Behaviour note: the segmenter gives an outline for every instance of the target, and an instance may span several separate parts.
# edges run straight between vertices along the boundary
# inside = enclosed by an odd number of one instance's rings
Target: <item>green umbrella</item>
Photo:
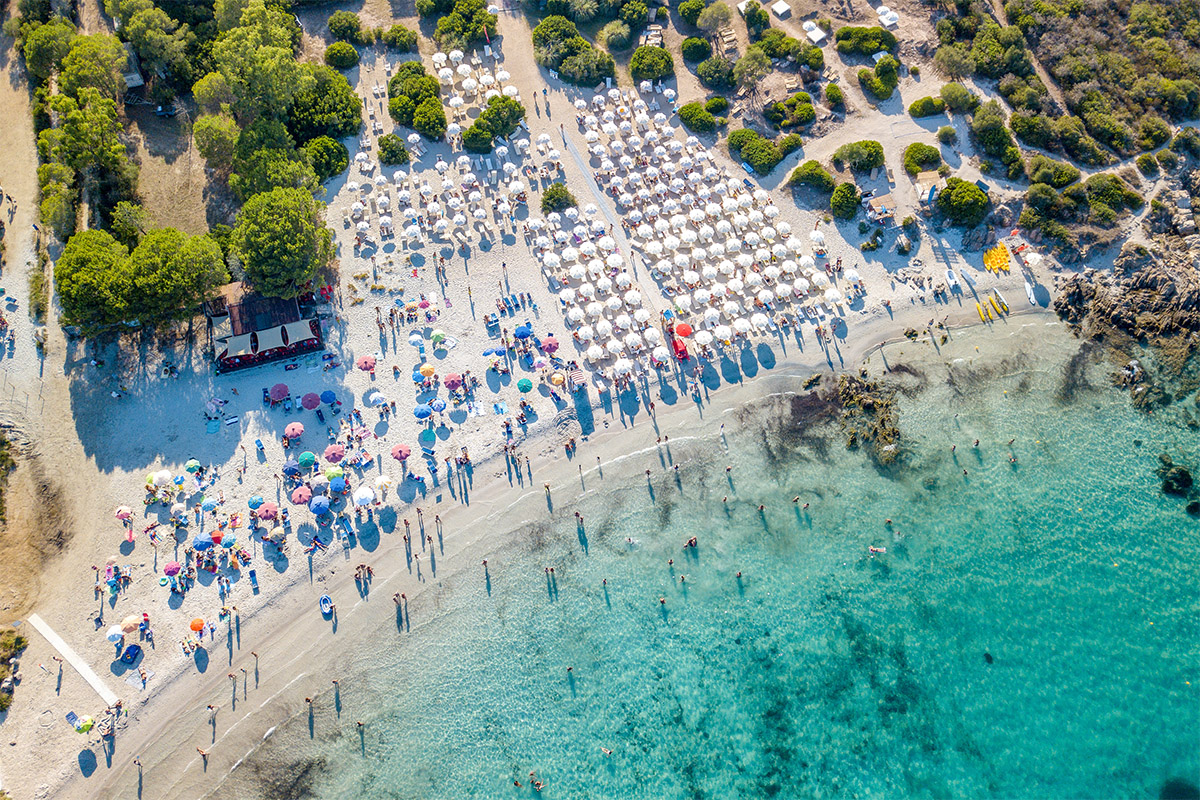
[[[315,454],[310,451],[305,451],[298,457],[298,464],[304,468],[310,468],[315,464],[316,458]]]
[[[431,340],[435,343],[439,343],[445,339],[446,335],[443,331],[439,329],[435,329],[431,335]]]
[[[526,378],[524,378],[518,381],[517,386],[518,390],[523,393],[530,392],[533,388],[533,384],[531,380]]]
[[[331,480],[337,477],[341,477],[345,474],[343,468],[339,466],[330,466],[325,471],[325,477]]]
[[[201,463],[197,460],[193,458],[187,461],[185,465],[186,471],[190,473],[194,473],[198,471],[201,467]]]

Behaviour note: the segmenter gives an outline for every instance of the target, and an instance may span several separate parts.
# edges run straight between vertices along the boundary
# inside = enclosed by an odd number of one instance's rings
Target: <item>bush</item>
[[[487,129],[474,122],[462,135],[462,142],[465,149],[473,153],[484,154],[492,152],[493,136]]]
[[[806,186],[825,193],[831,193],[835,187],[835,179],[816,160],[809,160],[798,166],[789,177],[789,184],[796,186]]]
[[[811,103],[811,97],[807,93],[801,92],[783,101],[770,104],[764,109],[764,117],[776,127],[780,129],[809,124],[815,120],[816,116],[815,110]]]
[[[352,44],[342,41],[333,43],[326,48],[324,56],[326,64],[337,69],[347,69],[357,65],[360,56]]]
[[[1171,137],[1171,130],[1169,125],[1158,116],[1149,115],[1142,118],[1139,122],[1139,132],[1138,145],[1144,150],[1154,150],[1169,141]]]
[[[941,126],[937,132],[938,141],[944,144],[954,144],[957,140],[957,134],[955,129],[951,126]]]
[[[825,89],[825,98],[828,105],[832,108],[842,107],[844,103],[844,96],[842,91],[837,84],[829,83]]]
[[[747,163],[760,175],[766,175],[782,160],[783,155],[778,146],[770,140],[764,138],[754,131],[750,129],[743,128],[733,132],[728,136],[727,145],[731,154]]]
[[[955,224],[972,227],[980,223],[986,214],[989,201],[987,194],[973,183],[952,177],[947,179],[946,186],[938,195],[937,204],[940,211]]]
[[[328,28],[334,39],[351,43],[362,43],[362,31],[360,19],[354,12],[339,10],[330,15],[327,22]]]
[[[749,35],[753,38],[770,27],[770,18],[768,13],[757,0],[750,0],[743,10],[743,16]]]
[[[629,64],[630,74],[635,80],[653,80],[674,74],[674,64],[671,55],[665,48],[654,46],[641,46],[635,50]]]
[[[588,22],[595,18],[599,13],[600,9],[597,0],[568,0],[568,16],[573,20],[580,22]]]
[[[975,71],[975,63],[966,47],[955,43],[948,43],[939,47],[934,56],[934,66],[941,74],[953,79],[959,79],[973,75]]]
[[[919,142],[914,142],[904,150],[903,161],[906,172],[911,175],[916,175],[924,169],[935,167],[941,162],[941,156],[938,148]]]
[[[696,63],[703,61],[711,57],[712,53],[712,49],[711,45],[707,40],[696,37],[689,37],[682,42],[682,55],[685,61]]]
[[[1164,171],[1172,171],[1177,167],[1179,160],[1179,156],[1169,149],[1162,149],[1156,155],[1157,162]]]
[[[410,157],[403,139],[399,136],[394,134],[386,134],[378,138],[380,164],[388,165],[409,164]]]
[[[1058,143],[1053,124],[1050,119],[1039,114],[1022,111],[1015,111],[1010,118],[1010,123],[1014,136],[1021,142],[1031,146],[1051,150],[1058,149]]]
[[[854,184],[849,182],[843,182],[834,189],[830,198],[830,209],[835,217],[846,220],[853,219],[857,214],[860,207],[860,192]]]
[[[848,164],[853,171],[865,171],[884,166],[884,154],[882,146],[879,142],[872,140],[863,140],[842,145],[835,152],[832,159]]]
[[[976,112],[972,120],[971,131],[983,151],[988,155],[999,158],[1006,165],[1008,177],[1012,180],[1024,173],[1024,162],[1012,136],[1005,124],[1004,112],[997,101],[991,100],[981,106]]]
[[[399,24],[392,26],[383,33],[382,39],[385,44],[401,52],[415,52],[417,48],[417,33]]]
[[[349,154],[347,148],[341,143],[327,136],[319,136],[306,143],[303,148],[309,159],[310,163],[320,180],[324,181],[346,170],[349,163]]]
[[[979,98],[962,84],[958,83],[948,83],[941,88],[940,95],[946,106],[953,112],[966,113],[973,112],[979,105]]]
[[[613,20],[604,25],[597,34],[596,38],[597,42],[611,51],[618,50],[623,50],[629,47],[632,41],[632,33],[629,25],[619,20]]]
[[[714,96],[706,101],[704,105],[705,110],[713,114],[724,114],[729,108],[729,101],[724,96]]]
[[[715,117],[698,102],[693,102],[680,107],[679,112],[680,120],[685,127],[694,132],[710,132],[716,129]]]
[[[441,17],[438,21],[433,38],[444,51],[454,48],[466,49],[495,35],[498,19],[496,15],[488,13],[485,0],[457,0],[449,14]]]
[[[876,64],[873,70],[863,68],[859,71],[858,78],[861,85],[869,92],[879,100],[886,100],[890,98],[898,83],[898,74],[899,62],[890,55],[884,55]]]
[[[1088,201],[1092,206],[1099,203],[1116,211],[1130,210],[1139,208],[1143,205],[1144,201],[1140,194],[1133,190],[1117,175],[1105,173],[1090,176],[1084,184]]]
[[[627,24],[633,29],[639,29],[647,23],[649,16],[649,10],[645,4],[640,0],[630,0],[621,7],[619,14],[619,19]]]
[[[881,27],[850,27],[840,28],[834,35],[838,52],[844,55],[855,54],[865,56],[870,56],[881,51],[894,52],[897,46],[897,39],[892,33]]]
[[[698,19],[700,15],[706,7],[704,0],[686,0],[677,8],[682,19],[692,25],[696,25]]]
[[[1143,175],[1149,178],[1157,176],[1159,168],[1158,162],[1152,154],[1144,153],[1137,158],[1136,165]]]
[[[564,81],[577,85],[591,87],[604,78],[615,76],[615,65],[611,56],[598,50],[580,35],[575,24],[562,15],[552,15],[544,18],[534,29],[532,35],[535,58],[540,65],[557,70]]]
[[[789,133],[780,139],[777,146],[781,154],[785,157],[801,148],[803,144],[803,140],[800,134],[796,133]]]
[[[733,61],[717,56],[708,59],[698,65],[696,71],[701,84],[711,89],[727,89],[733,87]]]
[[[945,110],[945,103],[941,98],[925,97],[915,101],[910,105],[908,110],[910,115],[915,118],[920,118],[943,114]]]
[[[342,73],[326,65],[305,63],[301,69],[313,78],[294,94],[291,106],[288,110],[286,122],[289,131],[298,142],[302,143],[318,136],[327,136],[338,139],[353,135],[359,131],[362,125],[362,101]]]
[[[414,110],[412,128],[432,140],[439,140],[445,133],[447,126],[447,122],[442,104],[438,97],[429,97],[422,101]]]
[[[1079,180],[1081,174],[1079,170],[1072,165],[1039,154],[1032,157],[1029,162],[1028,171],[1031,182],[1046,184],[1056,189],[1060,189]]]
[[[576,206],[576,200],[563,182],[555,182],[546,188],[541,199],[541,210],[543,214],[562,211],[569,207]]]

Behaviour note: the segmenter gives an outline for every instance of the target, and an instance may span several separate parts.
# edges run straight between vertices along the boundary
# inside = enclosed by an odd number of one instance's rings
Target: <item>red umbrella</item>
[[[542,342],[542,350],[548,353],[555,353],[559,347],[559,343],[554,337],[549,337]]]
[[[304,431],[304,427],[302,423],[298,422],[294,422],[287,425],[285,429],[285,436],[289,438],[297,438],[303,435]]]
[[[444,378],[443,382],[448,388],[452,389],[460,387],[463,383],[462,375],[456,373],[449,373]]]
[[[410,449],[407,445],[399,444],[392,448],[391,453],[394,459],[403,461],[409,457],[411,453]]]
[[[373,371],[376,365],[376,359],[372,356],[363,356],[358,359],[356,363],[358,368],[363,371]]]
[[[260,519],[274,519],[278,513],[278,508],[276,504],[272,502],[266,502],[255,511],[255,512]]]
[[[692,327],[686,323],[681,323],[675,327],[675,335],[682,337],[689,337],[693,332]]]
[[[273,386],[269,391],[269,395],[272,401],[278,402],[286,398],[289,394],[289,389],[287,385],[282,383],[280,383]]]
[[[315,393],[310,392],[305,394],[301,399],[301,405],[306,409],[311,410],[317,408],[320,404],[320,397]]]
[[[306,504],[312,499],[312,491],[306,486],[299,486],[291,493],[291,501],[295,504],[301,505]]]
[[[343,445],[338,444],[334,444],[327,447],[324,452],[324,459],[331,462],[337,462],[343,458],[345,454],[345,449]]]

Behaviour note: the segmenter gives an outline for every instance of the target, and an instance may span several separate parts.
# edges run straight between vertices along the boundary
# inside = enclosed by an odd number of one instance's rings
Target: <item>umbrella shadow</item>
[[[373,552],[378,549],[380,542],[380,533],[378,525],[373,521],[366,521],[359,526],[356,532],[357,543],[363,549],[368,552]]]

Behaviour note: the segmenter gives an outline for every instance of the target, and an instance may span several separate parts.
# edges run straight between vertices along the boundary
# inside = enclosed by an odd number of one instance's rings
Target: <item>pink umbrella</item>
[[[418,303],[418,307],[422,309],[426,309],[430,307],[430,301],[423,299]]]
[[[272,502],[266,502],[255,511],[256,515],[261,519],[275,519],[278,513],[278,506]]]
[[[312,499],[312,491],[306,486],[299,486],[291,493],[291,501],[295,504],[301,505],[306,504]]]
[[[298,422],[294,422],[287,425],[285,429],[285,436],[289,438],[297,438],[303,435],[305,429],[302,423]]]
[[[460,387],[464,382],[461,375],[457,373],[449,373],[444,378],[443,382],[448,388],[453,389]]]
[[[182,569],[182,565],[178,562],[173,561],[167,563],[164,568],[164,573],[168,576],[173,576],[179,574]]]
[[[310,392],[305,394],[301,399],[301,404],[303,408],[311,410],[317,408],[320,404],[320,397],[315,393]]]
[[[374,370],[376,363],[376,359],[372,356],[363,356],[358,359],[356,363],[358,368],[363,371],[370,371]]]
[[[399,444],[392,448],[391,453],[394,459],[403,461],[409,457],[411,453],[410,449],[407,445]]]
[[[546,353],[555,353],[559,347],[558,341],[554,337],[550,337],[542,342],[542,348]]]
[[[343,458],[345,454],[345,449],[343,445],[338,444],[334,444],[327,447],[324,452],[324,459],[331,462],[337,462]]]
[[[281,401],[289,395],[289,389],[287,385],[282,383],[279,383],[270,388],[269,395],[270,399],[276,402]]]
[[[132,515],[132,510],[128,507],[122,506],[117,508],[115,514],[116,518],[123,521],[129,519]]]

